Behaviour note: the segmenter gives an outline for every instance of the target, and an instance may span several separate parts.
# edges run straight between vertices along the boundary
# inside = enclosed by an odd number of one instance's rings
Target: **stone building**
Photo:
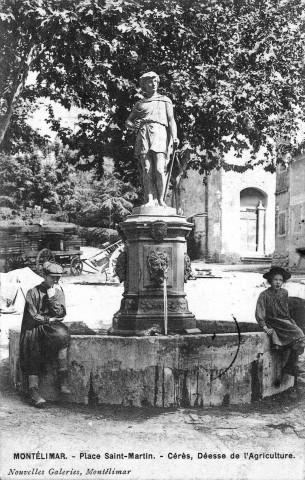
[[[189,170],[183,184],[182,203],[184,215],[194,223],[194,229],[188,243],[189,254],[193,258],[203,258],[213,262],[237,263],[242,259],[249,259],[264,260],[270,258],[274,251],[275,223],[275,175],[265,171],[260,165],[251,170],[241,173],[221,170],[213,171],[205,178],[195,171]]]
[[[294,158],[286,168],[284,165],[279,165],[277,169],[276,182],[276,213],[275,250],[273,263],[301,273],[305,272],[305,153],[303,152]]]

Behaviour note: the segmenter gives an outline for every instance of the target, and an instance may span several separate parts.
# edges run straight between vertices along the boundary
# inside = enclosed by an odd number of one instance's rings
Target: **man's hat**
[[[47,262],[44,263],[42,267],[45,274],[52,276],[58,277],[62,275],[64,270],[63,269],[59,264],[47,261]]]
[[[263,275],[263,278],[267,279],[267,281],[270,281],[274,275],[280,275],[283,277],[283,281],[285,282],[289,279],[291,278],[291,274],[288,271],[281,267],[278,267],[274,266],[276,267],[271,267],[271,269]]]

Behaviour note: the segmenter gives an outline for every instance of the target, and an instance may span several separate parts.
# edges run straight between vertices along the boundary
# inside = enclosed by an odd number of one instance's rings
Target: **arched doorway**
[[[254,188],[246,188],[240,192],[240,233],[241,251],[242,255],[265,255],[265,213],[267,206],[267,195],[261,190]]]

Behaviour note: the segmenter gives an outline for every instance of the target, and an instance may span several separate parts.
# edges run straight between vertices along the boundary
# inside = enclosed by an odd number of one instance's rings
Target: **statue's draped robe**
[[[142,155],[144,155],[151,151],[157,153],[164,153],[167,157],[169,144],[168,121],[166,106],[167,103],[172,104],[171,100],[168,97],[159,95],[148,99],[144,99],[136,103],[129,118],[130,121],[134,123],[138,121],[140,122],[140,126],[137,132],[134,154],[138,158]]]

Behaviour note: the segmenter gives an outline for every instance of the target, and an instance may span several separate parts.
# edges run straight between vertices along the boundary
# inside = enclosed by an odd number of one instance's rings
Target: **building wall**
[[[206,216],[207,208],[206,204],[207,200],[206,195],[205,178],[196,171],[190,169],[187,173],[187,178],[184,179],[183,183],[181,199],[181,203],[183,211],[183,215],[191,221],[195,225],[187,240],[188,246],[188,252],[191,258],[192,259],[201,258],[205,258],[207,254],[207,221]]]
[[[193,171],[184,182],[184,213],[187,217],[206,210],[207,218],[193,216],[191,220],[195,223],[194,236],[201,245],[197,253],[197,258],[207,258],[211,261],[217,262],[221,261],[235,263],[239,261],[242,254],[240,238],[240,192],[246,188],[256,188],[266,196],[265,236],[264,240],[265,248],[264,255],[271,255],[274,250],[275,220],[275,200],[274,196],[276,176],[263,170],[260,166],[244,173],[217,171],[213,171],[208,175],[205,184],[198,172]],[[201,231],[197,234],[198,226]]]
[[[277,171],[276,194],[276,227],[274,263],[289,268],[294,271],[305,272],[305,155],[303,154],[293,159],[288,168],[278,167]]]
[[[275,183],[276,179],[275,175],[268,172],[265,172],[263,168],[259,166],[252,170],[249,170],[243,173],[231,172],[227,172],[223,174],[223,189],[222,212],[223,223],[222,240],[222,248],[223,252],[236,252],[242,254],[240,238],[240,195],[241,191],[247,188],[254,188],[262,192],[266,195],[265,228],[265,236],[264,240],[265,248],[265,255],[269,255],[273,253],[274,249],[274,245],[275,201],[274,195],[275,191]]]
[[[277,168],[276,179],[276,206],[275,229],[275,250],[273,258],[274,263],[283,267],[289,267],[289,254],[287,241],[289,225],[289,213],[290,195],[289,191],[290,179],[290,166],[285,169],[281,166]]]
[[[290,266],[296,270],[305,271],[305,155],[302,155],[294,160],[291,166],[290,191],[290,240],[289,249],[291,253]]]
[[[207,229],[208,233],[207,242],[207,256],[210,261],[219,262],[222,248],[222,229],[223,225],[222,210],[222,189],[223,185],[222,180],[222,171],[212,171],[207,178]]]
[[[206,202],[205,193],[205,178],[196,171],[194,170],[187,170],[187,178],[183,182],[182,202],[183,211],[183,215],[187,218],[192,217],[196,215],[204,213],[206,211],[206,207],[205,202]]]

